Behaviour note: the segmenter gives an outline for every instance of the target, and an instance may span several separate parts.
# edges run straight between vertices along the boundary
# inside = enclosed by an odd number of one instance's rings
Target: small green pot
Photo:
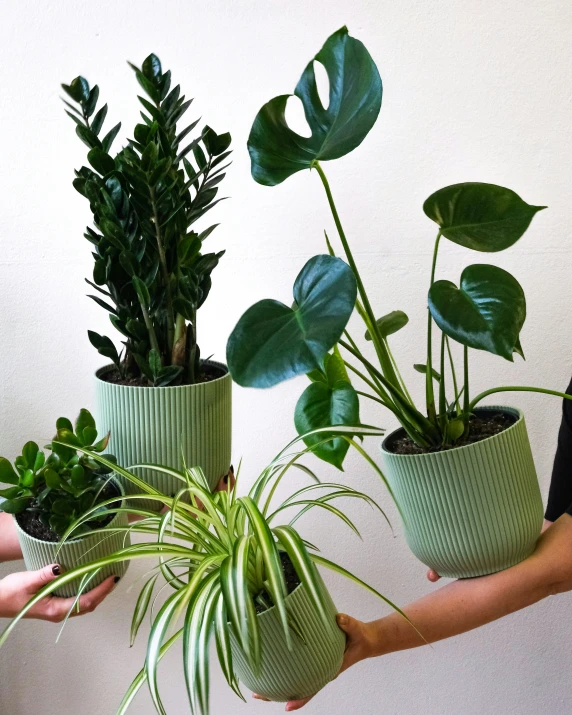
[[[345,634],[338,628],[336,621],[337,610],[320,576],[320,583],[328,602],[330,622],[327,628],[313,606],[306,586],[302,583],[286,599],[287,610],[295,619],[305,637],[305,644],[292,630],[292,651],[288,649],[281,621],[274,607],[258,615],[261,639],[261,663],[258,673],[252,670],[231,628],[230,635],[234,670],[239,679],[248,689],[273,701],[281,702],[308,697],[314,694],[337,676],[342,663],[346,640]]]
[[[493,573],[517,564],[531,554],[540,535],[543,521],[543,505],[523,413],[518,409],[506,407],[485,407],[476,412],[501,411],[517,418],[516,422],[503,432],[471,445],[440,452],[415,455],[401,455],[390,452],[394,439],[403,435],[403,430],[398,430],[387,437],[381,445],[385,473],[403,517],[406,538],[409,546],[418,559],[444,577],[467,578]]]
[[[136,387],[109,383],[99,377],[113,366],[100,369],[96,374],[96,421],[100,432],[111,432],[109,451],[117,457],[118,463],[125,468],[142,463],[159,464],[181,470],[183,456],[188,467],[201,466],[211,488],[214,489],[221,477],[228,473],[231,459],[232,397],[232,379],[225,365],[212,361],[204,363],[223,369],[225,374],[217,379],[193,385],[158,387]],[[162,493],[172,497],[184,485],[173,476],[150,470],[137,470],[137,475]],[[131,494],[139,491],[129,483],[124,482],[126,493]]]
[[[68,540],[64,543],[43,541],[31,536],[22,529],[15,518],[13,518],[27,570],[38,570],[50,564],[59,564],[64,572],[98,559],[103,558],[131,544],[129,533],[123,532],[110,533],[110,535],[100,534],[86,534],[77,539]],[[111,576],[121,577],[126,573],[129,562],[125,561],[103,567],[89,583],[88,590],[92,589]],[[62,597],[76,597],[81,580],[81,577],[54,591],[54,595]],[[128,522],[126,514],[121,513],[116,515],[106,528],[122,527],[127,526]],[[124,491],[118,481],[114,480],[119,491],[123,497]]]

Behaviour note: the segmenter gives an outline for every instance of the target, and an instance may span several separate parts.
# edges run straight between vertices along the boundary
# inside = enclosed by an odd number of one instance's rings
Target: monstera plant
[[[467,445],[506,431],[517,421],[524,430],[523,420],[513,415],[481,415],[476,407],[487,396],[501,391],[528,390],[560,395],[557,391],[532,387],[497,386],[475,395],[470,392],[469,350],[484,350],[512,362],[515,354],[524,356],[519,336],[527,314],[524,291],[515,277],[495,265],[480,263],[466,266],[457,283],[436,277],[438,253],[444,239],[479,253],[493,253],[510,248],[519,240],[542,207],[528,204],[512,190],[491,184],[472,182],[458,184],[436,191],[423,203],[424,214],[438,226],[428,282],[427,347],[424,361],[415,364],[415,369],[424,375],[426,400],[424,409],[413,401],[390,347],[391,335],[407,326],[408,317],[401,309],[379,316],[371,303],[339,215],[322,163],[342,157],[358,147],[375,124],[382,103],[382,82],[377,68],[367,49],[344,28],[334,33],[305,69],[293,93],[301,101],[312,136],[302,137],[288,126],[284,112],[290,95],[282,95],[267,102],[255,118],[248,142],[253,177],[260,185],[276,186],[300,170],[314,170],[323,186],[338,236],[343,261],[326,235],[328,255],[315,256],[305,264],[294,285],[294,307],[272,300],[259,301],[245,312],[229,338],[226,358],[235,382],[246,387],[269,387],[297,375],[307,374],[311,382],[297,402],[295,424],[301,432],[331,424],[358,424],[360,396],[386,407],[402,426],[397,441],[391,435],[386,443],[394,457],[427,456]],[[530,550],[542,518],[536,477],[532,491],[519,487],[519,493],[534,494],[528,537],[522,547],[514,550],[513,559]],[[363,322],[366,340],[372,344],[377,359],[369,359],[346,327],[354,307]],[[348,447],[341,440],[315,452],[341,469]],[[329,105],[324,107],[317,86],[314,63],[324,66],[329,80]],[[451,342],[462,345],[461,365],[457,364]],[[363,386],[359,391],[352,386],[350,374]],[[438,358],[433,354],[434,342],[438,342]],[[502,565],[510,561],[503,552]]]

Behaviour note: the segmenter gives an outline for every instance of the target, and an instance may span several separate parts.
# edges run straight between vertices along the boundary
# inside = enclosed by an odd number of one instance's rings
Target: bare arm
[[[13,518],[10,514],[0,513],[0,562],[22,559],[22,554],[16,530],[13,522]]]
[[[479,578],[455,581],[408,605],[403,610],[426,640],[422,639],[403,617],[395,613],[375,621],[364,623],[345,615],[338,615],[338,623],[347,635],[347,646],[342,671],[362,660],[439,641],[477,628],[535,603],[551,595],[572,590],[572,516],[565,514],[543,533],[533,554],[523,562],[502,572]],[[307,703],[309,699],[288,702],[287,711],[297,710]]]

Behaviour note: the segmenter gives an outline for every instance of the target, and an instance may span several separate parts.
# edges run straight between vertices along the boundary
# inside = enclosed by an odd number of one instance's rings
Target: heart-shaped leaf
[[[382,337],[386,338],[387,336],[395,333],[402,329],[409,321],[408,316],[403,311],[397,310],[391,312],[380,318],[375,321]],[[368,329],[365,334],[365,339],[371,341],[371,336]]]
[[[332,425],[359,425],[359,398],[351,383],[339,379],[333,386],[320,382],[314,382],[309,385],[302,394],[297,403],[294,416],[295,426],[299,434],[303,434],[317,428],[326,427]],[[315,448],[314,454],[323,460],[341,469],[345,457],[350,445],[346,440],[341,437],[337,437]],[[324,434],[308,436],[304,441],[309,446],[315,445],[324,439]]]
[[[314,59],[323,65],[329,78],[329,105],[324,109],[318,93],[313,61],[308,64],[293,92],[302,102],[306,119],[312,133],[308,139],[290,129],[286,122],[285,111],[290,94],[276,97],[262,107],[254,121],[248,141],[252,175],[257,182],[269,186],[277,185],[296,172],[311,167],[313,161],[336,159],[350,152],[360,144],[373,126],[380,111],[382,96],[382,83],[377,67],[364,45],[349,35],[345,26],[329,37]]]
[[[529,205],[510,189],[487,183],[461,183],[446,187],[434,193],[424,202],[423,209],[425,214],[439,225],[442,235],[454,242],[465,247],[482,252],[497,252],[512,246],[526,231],[536,213],[546,207]]]
[[[269,299],[260,301],[247,310],[240,319],[230,336],[227,345],[227,363],[233,378],[239,385],[264,388],[273,386],[284,380],[322,367],[323,358],[339,339],[354,309],[357,293],[355,277],[347,264],[340,259],[327,255],[318,255],[309,260],[296,278],[293,290],[295,305],[291,308],[278,301]]]
[[[496,266],[484,264],[476,264],[467,267],[462,274],[459,289],[450,281],[439,280],[433,284],[429,292],[429,308],[436,323],[445,334],[464,345],[497,354],[513,362],[513,353],[521,351],[519,337],[526,315],[526,303],[524,293],[519,283],[511,274]]]

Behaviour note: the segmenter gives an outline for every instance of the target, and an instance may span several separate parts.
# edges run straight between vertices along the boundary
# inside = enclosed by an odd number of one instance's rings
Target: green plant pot
[[[400,429],[387,437],[382,444],[382,451],[385,473],[403,517],[406,538],[409,546],[418,559],[444,577],[455,578],[475,577],[496,572],[517,564],[531,554],[541,531],[543,520],[543,505],[523,413],[518,409],[507,407],[485,407],[475,412],[500,411],[515,416],[518,421],[504,431],[474,444],[441,452],[416,455],[401,455],[392,453],[389,448],[395,438],[404,432]]]
[[[16,529],[27,570],[37,570],[51,564],[58,564],[66,571],[111,554],[130,544],[130,536],[124,532],[110,533],[110,535],[101,534],[85,535],[77,539],[69,540],[64,543],[43,541],[31,536],[22,529],[14,517]],[[101,583],[110,576],[117,576],[121,577],[126,573],[129,562],[125,561],[104,567],[99,572],[89,583],[88,591]],[[76,596],[81,579],[77,579],[55,591],[54,595],[62,597],[71,597]],[[109,529],[120,526],[128,526],[127,514],[116,514],[112,521],[107,525]],[[124,491],[117,480],[116,485],[123,497]]]
[[[188,467],[201,466],[211,488],[229,471],[231,459],[232,379],[225,365],[212,361],[206,363],[225,370],[225,374],[217,379],[193,385],[158,387],[138,387],[113,384],[99,378],[113,367],[109,366],[101,369],[96,373],[96,422],[101,432],[111,431],[109,451],[117,457],[118,464],[126,468],[141,463],[151,463],[181,469],[183,456]],[[172,496],[181,489],[182,483],[169,475],[149,470],[137,470],[138,475],[152,486],[168,496]],[[126,493],[131,494],[137,491],[130,483],[124,482]],[[140,499],[137,504],[153,508],[159,505],[157,501],[147,504]]]
[[[321,586],[329,604],[330,622],[327,628],[313,606],[305,585],[301,584],[286,599],[287,610],[296,620],[305,636],[306,644],[292,631],[292,651],[288,649],[281,623],[275,607],[257,615],[261,637],[261,663],[259,672],[255,672],[248,662],[231,628],[230,635],[234,670],[240,680],[248,689],[273,701],[281,702],[308,697],[314,694],[337,676],[342,663],[346,640],[345,634],[338,628],[336,621],[337,610],[320,576]]]

